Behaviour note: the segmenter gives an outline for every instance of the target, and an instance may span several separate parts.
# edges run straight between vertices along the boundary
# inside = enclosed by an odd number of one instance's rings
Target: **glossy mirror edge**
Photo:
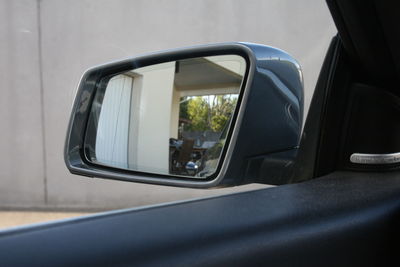
[[[197,188],[207,188],[219,185],[225,185],[223,180],[225,176],[237,137],[237,133],[240,128],[242,119],[254,73],[256,68],[257,58],[261,58],[266,60],[279,58],[288,62],[297,67],[301,76],[299,64],[289,55],[281,50],[274,48],[262,45],[243,43],[229,43],[225,44],[220,44],[200,46],[166,51],[147,55],[94,67],[85,72],[81,80],[71,116],[66,139],[64,156],[67,167],[71,173],[86,176],[156,184]],[[174,177],[163,175],[156,175],[130,171],[116,170],[112,168],[107,168],[90,163],[85,157],[82,147],[90,105],[93,97],[93,92],[99,78],[107,74],[121,72],[130,68],[136,68],[152,64],[181,59],[205,56],[225,55],[228,54],[236,54],[244,57],[247,62],[247,70],[243,84],[241,101],[238,107],[237,117],[234,123],[231,136],[221,168],[214,179],[204,180],[195,180],[188,178]],[[232,183],[231,179],[228,183]]]

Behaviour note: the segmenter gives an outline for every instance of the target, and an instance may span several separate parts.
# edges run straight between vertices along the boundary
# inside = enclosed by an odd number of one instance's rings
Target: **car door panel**
[[[24,229],[1,232],[0,245],[0,259],[5,266],[22,266],[27,265],[44,266],[109,265],[191,266],[229,266],[269,265],[274,266],[310,266],[314,265],[335,266],[366,266],[379,265],[395,258],[393,245],[399,236],[397,228],[400,206],[400,179],[396,173],[389,174],[338,172],[323,178],[299,184],[288,185],[260,190],[174,204],[114,212],[91,216],[64,222],[58,222]]]

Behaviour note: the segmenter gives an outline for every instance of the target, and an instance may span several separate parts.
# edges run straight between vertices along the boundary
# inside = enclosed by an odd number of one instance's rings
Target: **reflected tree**
[[[235,108],[237,101],[237,94],[233,95],[217,95],[199,96],[182,98],[180,106],[180,118],[189,121],[191,121],[184,126],[184,131],[206,131],[221,132],[229,120]]]

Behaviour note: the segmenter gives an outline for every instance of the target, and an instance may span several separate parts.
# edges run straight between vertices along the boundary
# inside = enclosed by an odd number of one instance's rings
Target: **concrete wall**
[[[307,107],[325,53],[331,38],[336,31],[324,1],[318,0],[218,0],[199,0],[195,1],[181,0],[90,0],[78,1],[56,0],[0,0],[0,128],[1,132],[0,147],[0,207],[71,208],[107,208],[124,207],[196,197],[248,189],[256,186],[241,187],[237,189],[211,190],[191,190],[85,178],[69,174],[64,165],[62,153],[68,119],[77,84],[84,70],[96,64],[158,50],[199,44],[230,41],[246,41],[271,45],[286,50],[299,60],[304,70]]]

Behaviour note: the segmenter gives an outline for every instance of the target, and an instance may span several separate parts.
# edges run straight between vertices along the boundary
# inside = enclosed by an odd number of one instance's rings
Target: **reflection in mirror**
[[[112,167],[150,173],[185,176],[202,179],[214,174],[218,166],[238,99],[242,81],[246,68],[246,62],[242,57],[235,55],[216,56],[188,59],[158,64],[131,70],[106,79],[98,89],[93,103],[85,141],[85,149],[88,159],[95,163]]]

